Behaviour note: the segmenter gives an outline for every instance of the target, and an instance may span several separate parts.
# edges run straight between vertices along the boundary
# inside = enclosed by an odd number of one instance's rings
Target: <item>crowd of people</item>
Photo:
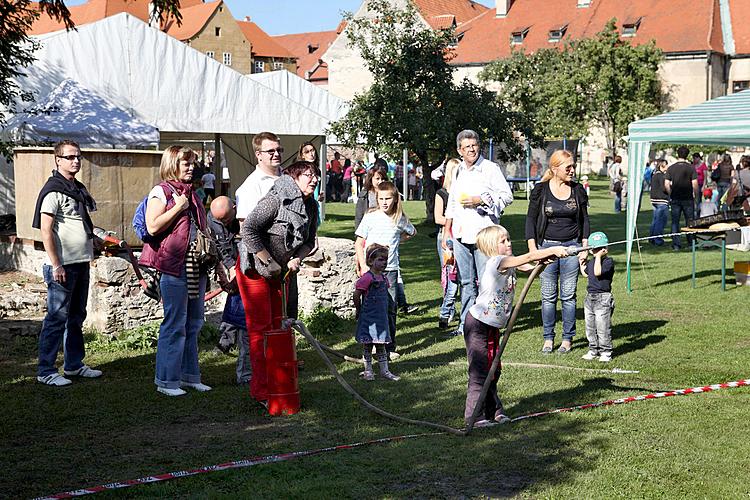
[[[164,151],[160,167],[161,182],[150,191],[145,202],[145,223],[149,236],[145,241],[139,264],[153,271],[165,313],[158,339],[154,380],[158,393],[180,397],[188,390],[211,391],[202,379],[198,359],[198,334],[204,322],[204,296],[210,272],[215,272],[228,297],[222,317],[219,348],[226,352],[236,344],[239,352],[236,370],[237,383],[248,384],[252,398],[264,405],[269,397],[262,333],[281,328],[282,317],[297,318],[297,274],[304,258],[316,250],[319,222],[319,172],[317,152],[311,143],[302,144],[294,161],[282,169],[284,149],[278,136],[264,131],[252,139],[257,166],[236,191],[236,199],[214,196],[206,212],[193,178],[197,155],[187,147],[171,146]],[[500,223],[504,211],[513,201],[512,191],[499,166],[483,157],[478,133],[466,129],[457,135],[457,158],[445,161],[435,202],[435,220],[439,227],[437,250],[440,260],[444,295],[437,325],[451,335],[463,335],[470,364],[465,416],[468,420],[510,314],[516,282],[515,270],[530,270],[534,261],[548,264],[541,275],[542,355],[554,352],[557,299],[562,308],[562,341],[556,352],[569,354],[575,333],[576,287],[579,272],[589,280],[585,314],[589,350],[583,358],[610,361],[612,353],[610,318],[614,305],[610,291],[614,265],[606,252],[606,235],[590,232],[587,191],[574,178],[574,155],[561,149],[551,156],[549,169],[530,195],[525,231],[529,252],[514,257],[508,232]],[[43,270],[49,290],[48,312],[40,335],[38,381],[56,387],[72,383],[67,377],[99,377],[102,372],[85,365],[81,327],[85,317],[88,268],[97,238],[88,213],[97,208],[93,198],[75,178],[80,169],[80,147],[66,140],[55,148],[56,169],[38,197],[35,226],[41,228],[48,261]],[[357,280],[353,292],[358,324],[353,338],[362,345],[365,380],[374,380],[373,355],[377,358],[381,377],[395,382],[401,378],[390,370],[389,362],[397,358],[397,315],[413,312],[406,299],[399,246],[417,233],[403,209],[403,195],[389,176],[388,164],[380,158],[362,176],[362,187],[357,198],[354,230]],[[484,407],[484,425],[508,421],[494,385]],[[55,369],[55,357],[64,337],[64,377]],[[585,251],[570,252],[569,247],[582,247],[592,247],[590,262]],[[461,308],[456,314],[459,292]]]
[[[671,214],[671,233],[679,233],[682,220],[687,227],[694,219],[714,215],[723,210],[742,208],[750,212],[750,156],[742,156],[735,169],[730,155],[724,154],[709,167],[703,159],[700,153],[693,153],[689,162],[690,152],[686,145],[677,148],[677,161],[669,165],[665,159],[654,160],[647,166],[644,176],[644,187],[650,187],[650,196],[653,212],[649,241],[653,245],[661,247],[664,243],[663,236],[669,213]],[[672,249],[678,251],[683,247],[679,235],[672,235]],[[689,245],[692,241],[691,236],[687,235]]]

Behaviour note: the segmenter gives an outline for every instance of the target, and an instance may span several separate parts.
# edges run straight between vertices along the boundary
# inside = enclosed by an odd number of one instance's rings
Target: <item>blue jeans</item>
[[[680,231],[680,218],[683,213],[685,217],[685,226],[689,225],[694,218],[694,205],[693,200],[671,200],[671,229],[672,233],[676,233]],[[675,235],[673,238],[672,246],[675,250],[681,248],[681,239],[679,235]],[[692,245],[692,236],[688,234],[687,239],[689,245]]]
[[[621,191],[619,192],[615,192],[614,203],[614,212],[618,213],[621,212],[622,193]]]
[[[611,333],[611,320],[614,309],[614,298],[610,292],[593,293],[589,292],[585,298],[584,307],[586,334],[588,342],[589,351],[596,355],[605,354],[611,354],[613,349]]]
[[[663,234],[667,220],[667,216],[669,209],[669,205],[665,204],[652,204],[653,210],[653,217],[650,229],[650,236],[658,236]],[[659,238],[654,238],[650,240],[652,244],[659,246],[663,245],[664,241],[660,236]]]
[[[461,308],[460,323],[457,331],[463,332],[464,325],[468,311],[475,301],[478,294],[478,280],[484,272],[488,258],[477,248],[475,244],[464,244],[457,240],[453,240],[454,254],[459,273],[461,288]]]
[[[85,351],[82,327],[85,319],[90,277],[90,262],[64,265],[66,279],[64,283],[59,283],[54,280],[52,266],[45,264],[42,269],[44,280],[48,287],[47,298],[47,312],[43,322],[38,345],[38,364],[37,375],[42,377],[58,372],[55,363],[61,343],[63,344],[64,360],[64,370],[74,371],[82,367]]]
[[[563,329],[562,340],[571,342],[576,332],[576,293],[579,265],[577,256],[569,256],[554,261],[545,267],[540,275],[541,289],[541,307],[543,326],[543,336],[545,340],[554,340],[555,336],[556,310],[558,295],[561,303]],[[562,242],[550,240],[543,240],[540,249],[561,245],[566,247],[578,245],[577,241],[573,240]],[[559,282],[559,294],[558,291],[558,280]]]
[[[718,191],[718,209],[721,210],[726,208],[725,204],[721,204],[721,200],[723,196],[729,188],[731,184],[730,182],[719,182],[717,183]]]
[[[441,319],[452,320],[455,314],[455,302],[458,289],[458,284],[449,280],[446,280],[446,287],[444,291],[443,300],[440,308],[439,317]],[[442,240],[442,228],[437,235],[437,250],[442,273],[443,254]]]
[[[155,384],[159,387],[171,389],[179,388],[180,382],[193,383],[201,383],[201,378],[198,362],[198,336],[204,321],[204,298],[207,276],[201,273],[198,298],[188,299],[188,285],[184,268],[180,277],[162,274],[160,283],[164,312],[164,318],[161,324],[157,346]]]

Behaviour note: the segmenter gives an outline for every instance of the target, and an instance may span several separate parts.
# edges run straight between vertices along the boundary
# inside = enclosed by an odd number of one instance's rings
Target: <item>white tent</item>
[[[254,81],[130,15],[124,13],[78,27],[77,31],[61,31],[37,37],[40,47],[34,54],[37,61],[25,71],[28,75],[18,80],[24,90],[46,95],[63,80],[70,78],[163,132],[190,132],[238,134],[254,134],[268,129],[280,135],[322,135],[328,123],[324,117]]]
[[[24,145],[56,142],[62,139],[74,140],[85,147],[105,148],[114,146],[137,147],[156,146],[159,141],[159,133],[158,129],[135,118],[125,110],[114,106],[105,99],[83,87],[71,79],[64,80],[46,96],[38,100],[35,105],[12,117],[6,125],[5,132],[15,143]]]
[[[243,75],[132,16],[124,13],[79,27],[71,32],[61,31],[36,37],[40,47],[35,53],[36,62],[24,71],[27,75],[18,79],[19,87],[44,97],[65,79],[72,79],[113,105],[126,111],[133,117],[159,129],[162,146],[177,140],[214,141],[219,133],[225,145],[225,155],[234,187],[239,184],[254,167],[255,159],[250,146],[252,135],[264,131],[271,131],[283,137],[288,157],[295,154],[295,146],[305,140],[316,139],[317,144],[323,142],[335,105],[329,97],[316,92],[289,91],[290,99],[277,90]]]
[[[746,146],[750,145],[750,91],[743,91],[711,100],[672,112],[633,122],[629,126],[629,139],[628,192],[631,200],[639,200],[641,192],[643,175],[652,143],[677,143],[690,144],[737,145]],[[631,290],[631,255],[638,212],[638,203],[628,203],[627,208],[626,250],[628,290]]]

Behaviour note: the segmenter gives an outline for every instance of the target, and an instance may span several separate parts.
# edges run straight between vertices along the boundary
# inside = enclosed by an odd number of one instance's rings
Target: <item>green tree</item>
[[[543,49],[531,54],[515,51],[510,58],[494,61],[482,71],[479,78],[485,81],[498,81],[501,85],[498,99],[532,118],[534,130],[548,138],[576,135],[584,136],[593,126],[604,130],[608,152],[621,145],[630,121],[658,114],[666,107],[667,97],[657,72],[664,56],[653,40],[648,43],[635,46],[620,38],[616,25],[616,19],[612,19],[596,37],[566,42],[560,49]]]
[[[453,81],[454,68],[449,64],[455,39],[454,30],[433,30],[425,27],[410,4],[404,9],[395,9],[387,0],[371,0],[368,5],[373,17],[355,18],[349,13],[347,32],[350,46],[359,51],[372,77],[371,87],[353,98],[350,110],[345,118],[331,125],[331,131],[348,146],[359,145],[399,159],[403,149],[407,148],[418,158],[426,176],[449,155],[456,156],[456,134],[463,129],[475,129],[485,141],[491,139],[497,144],[502,159],[519,158],[523,153],[523,147],[517,139],[519,132],[533,138],[531,130],[522,114],[510,110],[495,98],[495,94],[466,80],[458,84]],[[433,184],[427,181],[427,218],[432,221]]]
[[[20,88],[15,79],[24,75],[23,69],[33,63],[34,59],[33,53],[39,45],[27,35],[34,22],[41,15],[47,15],[64,23],[67,30],[76,29],[64,0],[0,0],[0,128],[6,124],[7,112],[14,112],[19,103],[33,100],[33,95]],[[161,20],[166,16],[173,16],[180,24],[179,0],[152,0],[155,18]],[[8,154],[10,145],[0,143],[0,153]]]

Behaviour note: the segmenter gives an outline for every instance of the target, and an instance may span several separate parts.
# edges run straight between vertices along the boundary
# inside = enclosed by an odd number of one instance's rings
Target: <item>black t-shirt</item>
[[[438,196],[442,199],[443,203],[443,207],[442,214],[444,218],[445,216],[449,194],[447,190],[445,188],[441,188],[436,192],[436,196]],[[440,228],[444,227],[441,225],[437,225],[439,229]]]
[[[596,293],[611,292],[611,286],[614,273],[614,261],[610,257],[606,256],[601,259],[602,274],[599,277],[595,276],[594,271],[595,258],[591,258],[587,263],[585,269],[588,280],[587,291],[590,293]]]
[[[544,239],[564,242],[577,239],[578,235],[578,206],[571,189],[571,195],[565,200],[560,200],[550,193],[543,208],[547,217],[548,221]]]
[[[692,184],[692,180],[697,180],[697,173],[693,165],[684,161],[679,161],[669,166],[666,175],[666,179],[672,182],[670,197],[673,200],[693,200],[694,196]]]

